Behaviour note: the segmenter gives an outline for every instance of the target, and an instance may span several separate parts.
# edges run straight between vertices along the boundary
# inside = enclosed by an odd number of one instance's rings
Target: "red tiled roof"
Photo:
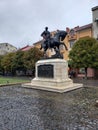
[[[76,31],[80,31],[88,28],[92,28],[92,23],[85,25],[78,28],[77,29]]]
[[[78,26],[75,27],[70,29],[70,28],[67,27],[66,30],[69,34],[71,30],[74,30],[75,32],[83,30],[88,28],[92,28],[92,23],[85,25],[80,27]]]
[[[27,51],[31,49],[32,48],[34,47],[32,46],[27,45],[27,46],[24,47],[19,50],[23,51]]]
[[[20,48],[20,50],[21,50],[28,47],[30,45],[26,45],[25,47]]]

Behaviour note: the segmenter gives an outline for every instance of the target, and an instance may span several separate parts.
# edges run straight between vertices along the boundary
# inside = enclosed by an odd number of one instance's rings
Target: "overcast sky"
[[[40,35],[46,26],[48,26],[49,30],[52,31],[59,29],[66,30],[66,27],[72,28],[79,25],[80,26],[82,26],[88,24],[92,22],[92,13],[91,8],[95,6],[98,6],[98,0],[0,0],[0,43],[8,42],[9,43],[17,47],[18,48],[24,47],[26,45],[31,45],[36,42],[42,39]]]

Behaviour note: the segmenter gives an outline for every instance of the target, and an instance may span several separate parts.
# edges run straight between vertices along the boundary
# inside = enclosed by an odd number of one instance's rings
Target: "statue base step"
[[[70,91],[81,88],[82,86],[83,88],[83,84],[73,83],[68,79],[68,80],[60,82],[54,81],[49,81],[44,79],[42,80],[41,78],[41,80],[34,78],[32,82],[30,83],[28,83],[22,84],[22,87],[31,88],[42,90],[53,91],[53,92],[57,92],[61,93]]]

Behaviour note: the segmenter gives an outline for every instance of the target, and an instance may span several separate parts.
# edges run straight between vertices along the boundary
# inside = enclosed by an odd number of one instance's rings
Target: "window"
[[[75,42],[75,40],[71,40],[70,42],[69,40],[70,46],[71,49],[72,47]]]
[[[70,31],[70,35],[73,37],[75,33],[75,32],[72,28]]]
[[[79,70],[79,74],[85,74],[85,68],[80,68]]]

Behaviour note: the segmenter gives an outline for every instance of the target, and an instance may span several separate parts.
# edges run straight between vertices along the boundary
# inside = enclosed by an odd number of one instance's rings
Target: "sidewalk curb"
[[[0,87],[11,86],[16,85],[20,85],[24,83],[31,83],[29,82],[21,82],[19,83],[14,83],[4,84],[0,84]]]

